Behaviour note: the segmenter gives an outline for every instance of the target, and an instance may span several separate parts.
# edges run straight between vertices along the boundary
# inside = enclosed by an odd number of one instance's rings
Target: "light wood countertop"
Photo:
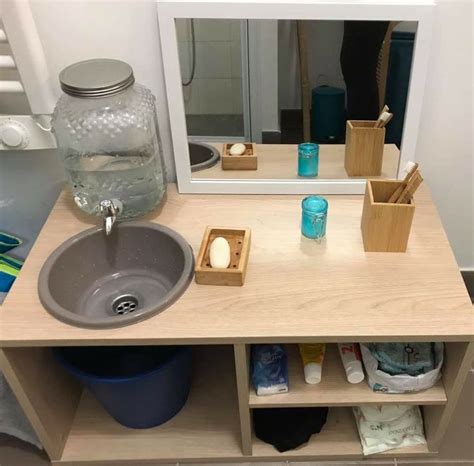
[[[326,240],[320,244],[300,236],[301,195],[179,195],[175,185],[169,185],[167,200],[160,212],[149,215],[148,219],[168,225],[183,235],[197,253],[206,226],[250,227],[253,233],[246,282],[243,287],[222,287],[191,284],[180,300],[158,315],[128,327],[108,330],[94,330],[77,328],[58,321],[44,310],[38,299],[37,278],[44,261],[55,248],[69,237],[93,225],[98,220],[79,213],[67,192],[61,195],[0,312],[0,346],[204,343],[330,341],[470,340],[474,334],[472,306],[436,210],[425,185],[416,194],[416,210],[407,253],[364,253],[360,229],[363,196],[326,196],[329,202],[329,214]]]
[[[256,149],[258,157],[258,170],[222,170],[220,161],[210,168],[192,173],[192,179],[290,179],[295,180],[312,179],[316,180],[329,179],[355,179],[367,177],[349,177],[344,167],[345,144],[320,145],[319,158],[319,173],[317,178],[302,178],[297,175],[298,149],[297,145],[282,144],[278,145],[266,144],[257,144]],[[400,152],[395,144],[385,144],[381,177],[369,177],[370,178],[395,178],[398,170]],[[208,143],[218,149],[222,155],[223,144],[215,143]]]

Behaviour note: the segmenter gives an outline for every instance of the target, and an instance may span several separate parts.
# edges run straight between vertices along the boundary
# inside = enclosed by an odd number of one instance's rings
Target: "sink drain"
[[[112,310],[118,315],[124,315],[133,312],[137,309],[138,305],[138,301],[136,297],[132,295],[128,294],[117,297],[113,302],[112,305]]]

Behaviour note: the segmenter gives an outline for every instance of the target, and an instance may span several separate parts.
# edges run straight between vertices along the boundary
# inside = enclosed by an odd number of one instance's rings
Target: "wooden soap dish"
[[[253,143],[244,143],[246,150],[242,155],[230,155],[230,149],[235,143],[227,143],[223,145],[222,160],[221,165],[223,170],[256,170],[257,168],[258,162],[256,149],[256,145]]]
[[[250,238],[251,234],[250,229],[239,229],[215,227],[207,227],[201,244],[195,268],[195,280],[197,284],[212,285],[241,286],[244,284],[250,247]],[[217,237],[223,237],[229,242],[231,253],[231,261],[228,269],[215,269],[210,266],[209,251],[211,243]]]

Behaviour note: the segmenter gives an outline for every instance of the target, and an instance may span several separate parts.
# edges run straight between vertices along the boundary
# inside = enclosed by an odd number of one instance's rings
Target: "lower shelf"
[[[229,346],[196,347],[194,374],[190,396],[183,410],[170,421],[156,428],[139,430],[124,427],[114,421],[88,391],[83,392],[61,459],[53,463],[70,466],[100,465],[109,466],[183,462],[224,462],[278,460],[357,459],[364,458],[353,414],[350,407],[330,408],[328,420],[321,433],[313,436],[309,443],[300,448],[281,454],[272,446],[253,438],[253,456],[242,456],[241,435],[236,387],[233,347]],[[423,446],[399,450],[392,450],[381,456],[396,457],[426,455],[431,453]]]
[[[114,421],[90,393],[85,391],[80,402],[60,463],[71,465],[99,462],[116,466],[127,461],[135,465],[141,462],[167,460],[171,463],[178,461],[204,460],[213,458],[234,459],[242,457],[239,419],[232,347],[196,347],[195,352],[195,362],[193,383],[189,399],[182,411],[170,421],[156,428],[139,430],[124,427]]]
[[[325,459],[361,459],[363,456],[362,449],[355,421],[351,408],[330,408],[328,415],[328,419],[322,431],[318,434],[313,435],[308,443],[297,449],[280,453],[272,446],[254,437],[253,442],[253,456],[260,460],[291,459],[295,459],[302,460],[314,458]],[[369,456],[368,458],[386,457],[421,456],[431,455],[436,454],[429,451],[426,445],[422,445],[400,449],[394,449],[378,455]]]

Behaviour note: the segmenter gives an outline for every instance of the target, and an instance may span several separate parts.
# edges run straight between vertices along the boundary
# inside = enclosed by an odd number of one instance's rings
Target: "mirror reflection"
[[[335,179],[383,177],[393,177],[397,175],[416,30],[416,23],[391,21],[246,20],[185,18],[176,20],[176,26],[192,177],[202,179]]]

